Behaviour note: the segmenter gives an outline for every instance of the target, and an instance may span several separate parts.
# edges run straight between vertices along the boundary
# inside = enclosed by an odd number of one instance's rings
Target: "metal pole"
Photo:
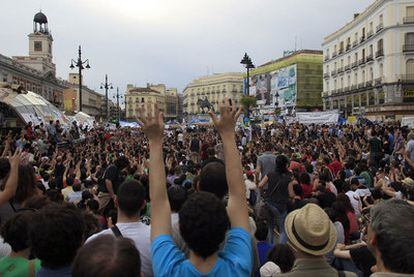
[[[105,76],[105,85],[104,83],[105,88],[106,104],[106,119],[108,123],[109,117],[109,110],[108,93],[108,78],[106,73]]]
[[[118,124],[120,120],[120,113],[119,98],[119,87],[117,87],[117,97],[116,95],[117,99],[117,106],[118,120]]]
[[[250,92],[249,94],[250,89],[249,76],[249,70],[250,72],[249,67],[247,67],[247,96],[250,96]]]
[[[77,65],[79,69],[79,111],[82,111],[82,66],[81,51],[81,47],[79,44],[78,55],[78,63]]]

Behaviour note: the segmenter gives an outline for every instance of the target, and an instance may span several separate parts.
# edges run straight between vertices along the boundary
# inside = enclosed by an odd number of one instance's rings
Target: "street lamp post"
[[[245,90],[247,95],[248,96],[249,96],[249,92],[250,88],[249,79],[250,69],[255,68],[255,67],[252,62],[251,58],[245,53],[243,58],[240,63],[244,65],[247,71],[247,83],[246,85],[247,89]]]
[[[111,83],[108,84],[108,77],[106,73],[105,75],[105,83],[101,84],[100,88],[102,89],[105,88],[106,106],[106,119],[107,123],[109,119],[109,110],[108,89],[113,89],[113,87]]]
[[[112,97],[117,99],[117,108],[118,122],[119,124],[120,118],[120,108],[119,101],[120,97],[122,100],[123,96],[121,95],[119,95],[119,87],[117,87],[117,91],[116,96],[114,96]]]
[[[73,69],[76,67],[74,66],[78,67],[79,71],[79,111],[82,111],[82,70],[86,68],[87,69],[91,68],[90,67],[88,58],[84,61],[82,61],[81,52],[81,47],[79,44],[78,53],[78,57],[77,61],[71,59],[71,63],[70,68]],[[82,65],[86,64],[86,66],[85,67]]]

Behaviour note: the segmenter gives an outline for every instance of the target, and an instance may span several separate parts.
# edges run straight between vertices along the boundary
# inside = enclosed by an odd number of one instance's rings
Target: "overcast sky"
[[[248,53],[256,65],[281,57],[284,50],[294,50],[297,37],[297,48],[308,49],[320,49],[324,37],[351,20],[354,13],[362,11],[375,0],[166,0],[20,0],[2,0],[0,23],[0,53],[9,56],[28,54],[28,35],[32,30],[33,15],[41,8],[48,18],[49,27],[52,31],[54,40],[54,60],[56,64],[58,76],[67,79],[71,58],[77,58],[77,48],[80,43],[83,48],[84,57],[89,59],[92,68],[83,74],[86,85],[99,90],[99,84],[103,82],[105,73],[109,74],[109,80],[123,92],[127,83],[144,86],[147,82],[164,83],[169,87],[178,87],[180,92],[193,78],[215,72],[242,71],[243,69],[239,63],[244,53]]]

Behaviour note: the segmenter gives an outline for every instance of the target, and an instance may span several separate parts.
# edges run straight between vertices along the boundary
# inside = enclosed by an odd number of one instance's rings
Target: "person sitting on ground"
[[[132,240],[125,238],[116,238],[111,235],[103,235],[80,248],[77,255],[74,260],[72,268],[72,276],[79,277],[93,277],[98,276],[102,277],[125,276],[137,277],[141,276],[141,265],[140,254]]]
[[[384,201],[372,207],[370,212],[371,220],[368,226],[367,243],[369,248],[376,258],[376,273],[372,274],[373,277],[382,276],[413,276],[414,272],[414,265],[413,260],[414,246],[413,242],[414,238],[414,207],[403,200],[396,200],[392,200]]]
[[[295,258],[294,254],[290,246],[286,244],[277,244],[271,248],[267,255],[267,261],[260,269],[260,277],[274,277],[279,275],[277,274],[289,272],[292,268],[294,264]]]
[[[53,203],[43,208],[39,211],[34,213],[30,231],[30,241],[34,256],[41,260],[42,267],[37,274],[36,277],[57,276],[71,276],[71,264],[79,247],[81,246],[85,229],[85,225],[81,211],[74,206],[69,204],[57,204]]]
[[[214,195],[203,191],[192,194],[185,203],[179,213],[179,222],[180,232],[190,251],[188,260],[174,243],[171,236],[171,213],[165,184],[166,180],[163,160],[162,145],[164,129],[163,116],[159,111],[156,103],[154,111],[151,104],[147,105],[147,116],[144,116],[143,108],[139,111],[142,128],[149,140],[150,148],[150,157],[149,170],[152,217],[151,237],[152,241],[152,252],[154,263],[154,275],[159,276],[199,276],[203,275],[220,276],[249,276],[252,269],[252,246],[249,231],[248,209],[245,197],[245,189],[241,163],[235,140],[235,123],[241,113],[241,107],[237,111],[226,98],[225,104],[220,109],[221,116],[219,120],[214,113],[210,113],[213,121],[222,139],[224,146],[226,176],[228,185],[229,197],[227,211],[221,200]],[[220,245],[227,235],[227,240],[223,250],[218,252]]]
[[[302,208],[291,212],[287,217],[285,221],[285,228],[289,243],[294,248],[296,260],[291,271],[280,276],[338,276],[338,272],[328,264],[325,259],[324,255],[330,252],[335,246],[337,239],[337,234],[335,226],[330,220],[327,214],[317,205],[310,203]],[[347,276],[356,276],[354,273],[346,272],[340,272]]]
[[[140,221],[140,211],[146,206],[145,195],[145,189],[139,182],[135,180],[123,182],[119,187],[116,200],[117,208],[117,222],[110,228],[102,231],[92,236],[86,240],[86,245],[99,237],[103,235],[113,235],[117,237],[125,237],[133,240],[138,250],[139,248],[142,264],[142,271],[145,276],[153,276],[150,247],[151,242],[150,239],[150,227]]]
[[[31,211],[25,211],[17,214],[6,222],[1,229],[1,235],[4,239],[4,241],[10,245],[12,250],[9,256],[5,257],[0,260],[0,275],[3,276],[17,277],[24,276],[35,276],[35,273],[39,271],[40,267],[40,260],[29,260],[31,250],[28,243],[29,239],[29,226],[30,228],[33,212]]]

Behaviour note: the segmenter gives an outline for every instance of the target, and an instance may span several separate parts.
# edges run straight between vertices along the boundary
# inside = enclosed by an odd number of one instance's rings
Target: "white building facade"
[[[379,120],[390,119],[399,120],[403,115],[414,114],[414,0],[377,0],[362,13],[354,15],[354,20],[324,39],[323,45],[324,61],[323,68],[324,78],[322,98],[325,110],[339,109],[345,116],[358,115],[364,115],[370,118]]]

